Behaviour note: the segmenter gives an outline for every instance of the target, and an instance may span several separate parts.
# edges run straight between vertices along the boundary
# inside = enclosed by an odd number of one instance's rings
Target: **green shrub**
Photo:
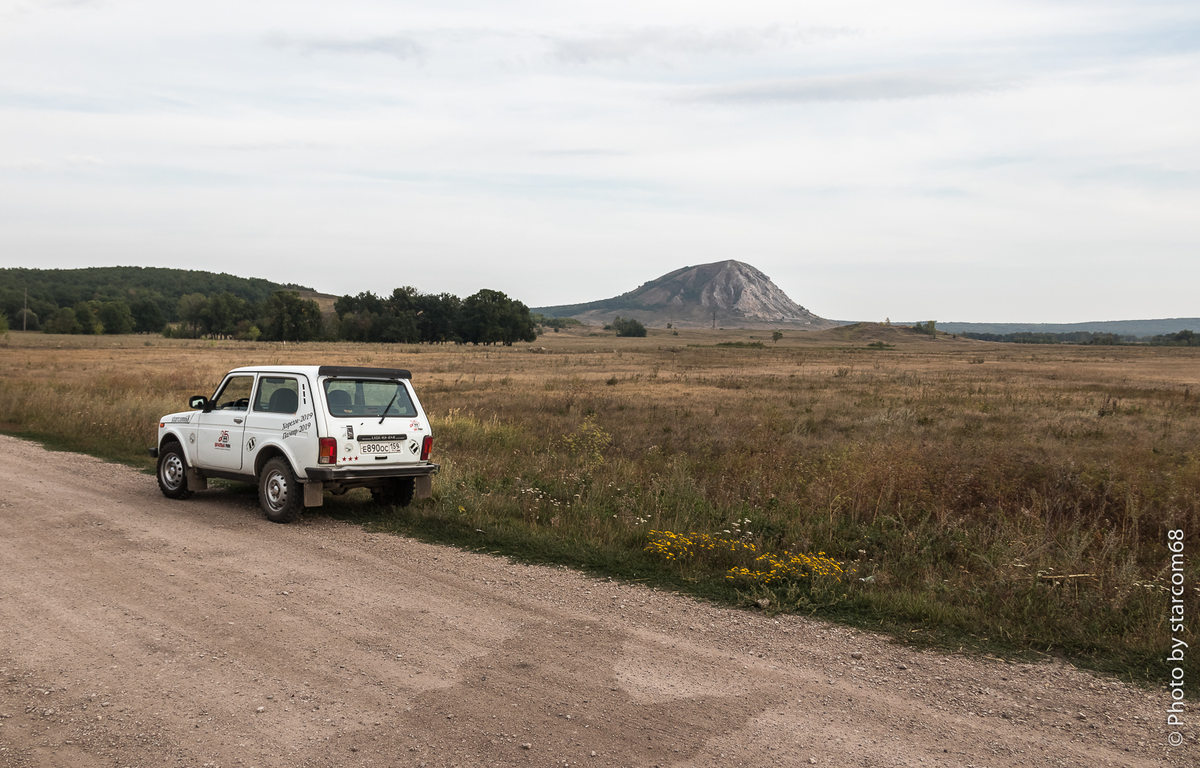
[[[618,316],[614,320],[612,326],[616,331],[618,337],[645,337],[647,333],[645,326],[637,320],[630,318],[624,319]]]

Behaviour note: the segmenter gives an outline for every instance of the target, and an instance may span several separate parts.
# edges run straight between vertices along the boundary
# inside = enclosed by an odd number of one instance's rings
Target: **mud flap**
[[[431,498],[432,494],[432,475],[424,475],[416,478],[415,489],[415,498],[420,499]]]
[[[202,491],[207,490],[207,478],[203,476],[194,468],[188,467],[185,474],[187,487],[187,491]]]
[[[303,483],[304,493],[304,507],[318,507],[323,505],[324,488],[322,483],[318,482]]]

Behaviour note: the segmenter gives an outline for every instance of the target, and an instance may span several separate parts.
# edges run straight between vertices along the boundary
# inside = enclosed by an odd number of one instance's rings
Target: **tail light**
[[[425,461],[429,461],[432,450],[433,444],[433,439],[431,435],[427,435],[423,436],[420,460]]]
[[[335,438],[327,437],[319,439],[318,456],[318,465],[324,465],[335,464],[337,459],[337,444]]]

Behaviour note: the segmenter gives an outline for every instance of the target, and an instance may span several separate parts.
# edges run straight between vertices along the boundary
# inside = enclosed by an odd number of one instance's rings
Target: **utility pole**
[[[28,314],[27,303],[28,291],[27,286],[24,291],[24,298],[22,331],[25,331],[27,328],[27,318]]]

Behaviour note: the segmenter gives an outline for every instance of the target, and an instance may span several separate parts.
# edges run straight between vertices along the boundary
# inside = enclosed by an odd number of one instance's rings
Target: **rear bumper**
[[[308,482],[345,482],[352,483],[357,481],[393,478],[430,476],[440,471],[440,465],[431,462],[422,464],[391,467],[312,467],[304,469]]]

